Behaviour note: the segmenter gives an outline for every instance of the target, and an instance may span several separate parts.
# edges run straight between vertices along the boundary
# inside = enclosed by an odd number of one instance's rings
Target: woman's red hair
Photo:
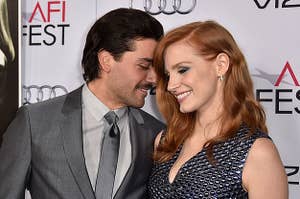
[[[255,100],[253,90],[253,85],[244,55],[243,55],[231,34],[221,25],[213,21],[206,21],[204,22],[195,22],[176,28],[165,35],[159,43],[154,54],[154,65],[158,78],[158,82],[156,92],[156,96],[159,109],[166,120],[167,126],[166,133],[162,141],[155,152],[154,157],[155,161],[163,162],[171,158],[178,148],[193,131],[195,124],[196,116],[195,112],[187,113],[181,113],[179,110],[179,105],[174,96],[167,91],[168,78],[165,73],[164,60],[165,51],[168,47],[176,42],[183,41],[194,48],[199,54],[208,60],[212,60],[216,58],[218,54],[223,53],[227,54],[230,60],[229,70],[225,73],[223,96],[224,110],[221,116],[221,130],[219,135],[208,141],[205,146],[208,150],[208,158],[213,161],[213,155],[212,150],[214,145],[234,136],[242,123],[246,124],[250,128],[249,135],[253,133],[257,128],[267,133],[267,128],[265,122],[265,114],[263,109],[259,103]]]

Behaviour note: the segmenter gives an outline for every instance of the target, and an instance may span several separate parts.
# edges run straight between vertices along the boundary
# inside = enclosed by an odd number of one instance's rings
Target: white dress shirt
[[[97,178],[98,167],[101,153],[100,153],[103,137],[103,133],[109,126],[104,117],[105,114],[110,111],[89,89],[85,83],[82,90],[82,119],[83,141],[83,148],[86,166],[90,181],[94,191]],[[113,111],[119,116],[118,126],[120,130],[120,144],[118,160],[116,174],[115,178],[113,191],[113,195],[115,195],[123,180],[130,166],[132,158],[130,137],[130,133],[128,117],[128,107],[124,107]]]

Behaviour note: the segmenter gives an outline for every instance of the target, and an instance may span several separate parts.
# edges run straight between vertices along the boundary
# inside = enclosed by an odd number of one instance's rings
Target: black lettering
[[[262,102],[272,102],[272,99],[270,98],[261,98],[261,95],[259,95],[263,92],[271,92],[272,93],[273,92],[272,89],[257,89],[256,92],[256,100]]]
[[[48,35],[52,38],[52,42],[49,43],[45,40],[43,40],[43,43],[46,45],[50,46],[54,44],[55,44],[56,40],[56,36],[50,32],[48,30],[49,27],[52,27],[50,28],[55,29],[55,26],[51,24],[49,24],[45,26],[44,31],[46,34],[47,35]]]
[[[263,9],[266,8],[270,1],[271,0],[267,0],[264,5],[259,5],[261,4],[257,1],[259,0],[254,0],[254,1],[256,5],[259,9]],[[275,0],[277,1],[279,0]]]
[[[300,102],[300,91],[299,89],[296,93],[296,97]],[[300,114],[300,110],[297,106],[295,109],[295,111],[299,114]]]
[[[275,113],[278,114],[292,114],[292,111],[284,110],[280,110],[279,103],[282,102],[292,102],[292,99],[284,98],[280,98],[280,93],[291,92],[292,92],[292,89],[276,89],[275,92],[276,93],[275,96]]]
[[[48,24],[44,26],[42,25],[23,25],[24,32],[21,34],[24,36],[28,36],[29,34],[29,45],[31,46],[40,45],[45,45],[50,46],[55,44],[59,42],[57,42],[60,38],[60,33],[61,35],[61,45],[64,45],[65,41],[65,39],[66,27],[70,27],[70,24]],[[37,40],[38,35],[40,38],[40,40]],[[29,29],[29,31],[25,30]]]
[[[61,27],[62,29],[62,43],[60,44],[64,45],[64,43],[65,37],[64,39],[65,31],[65,27],[69,27],[71,25],[67,24],[58,24],[57,27]]]
[[[27,25],[23,25],[23,29],[27,29]],[[22,33],[23,36],[27,36],[27,33],[25,32]]]
[[[35,44],[32,40],[32,37],[36,35],[39,36],[41,36],[41,32],[37,33],[33,32],[33,29],[36,28],[41,28],[41,25],[30,25],[29,28],[29,45],[41,45],[41,44],[40,42],[36,43]]]
[[[291,176],[296,175],[299,171],[299,166],[285,166],[286,172],[286,173],[288,177]],[[289,184],[299,185],[299,181],[288,181]],[[289,172],[286,170],[292,170]]]
[[[289,8],[296,7],[300,7],[300,4],[288,4],[289,1],[292,1],[290,0],[283,0],[282,4],[282,8]]]

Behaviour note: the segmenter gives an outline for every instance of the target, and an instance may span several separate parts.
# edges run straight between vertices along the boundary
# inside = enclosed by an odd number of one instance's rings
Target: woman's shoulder
[[[253,196],[259,196],[263,195],[262,187],[270,185],[269,189],[274,191],[272,192],[278,193],[276,197],[273,198],[286,198],[287,182],[287,177],[278,151],[275,145],[272,140],[268,137],[258,137],[254,142],[251,147],[246,161],[243,173],[243,182],[244,186],[248,189],[249,194]]]

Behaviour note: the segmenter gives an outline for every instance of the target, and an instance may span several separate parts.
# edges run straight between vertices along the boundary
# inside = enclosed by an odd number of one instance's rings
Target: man
[[[0,199],[14,199],[23,198],[25,187],[30,191],[32,199],[106,199],[110,198],[121,199],[147,198],[146,186],[152,163],[151,154],[153,150],[153,142],[156,135],[163,129],[164,125],[153,117],[139,109],[144,104],[147,91],[156,82],[156,76],[151,65],[153,52],[157,42],[163,34],[163,29],[160,23],[152,17],[139,10],[121,8],[108,13],[96,21],[88,33],[83,54],[82,62],[86,84],[82,87],[64,96],[41,103],[22,107],[4,135],[3,143],[0,152]],[[114,149],[106,150],[114,145],[114,137],[119,137],[119,146],[117,158],[117,165],[108,166],[116,161],[110,159],[116,154]],[[107,113],[112,109],[119,119],[108,125]],[[114,179],[113,186],[110,187],[112,174]],[[106,144],[106,139],[111,139],[110,144]],[[109,129],[109,134],[105,133]]]

